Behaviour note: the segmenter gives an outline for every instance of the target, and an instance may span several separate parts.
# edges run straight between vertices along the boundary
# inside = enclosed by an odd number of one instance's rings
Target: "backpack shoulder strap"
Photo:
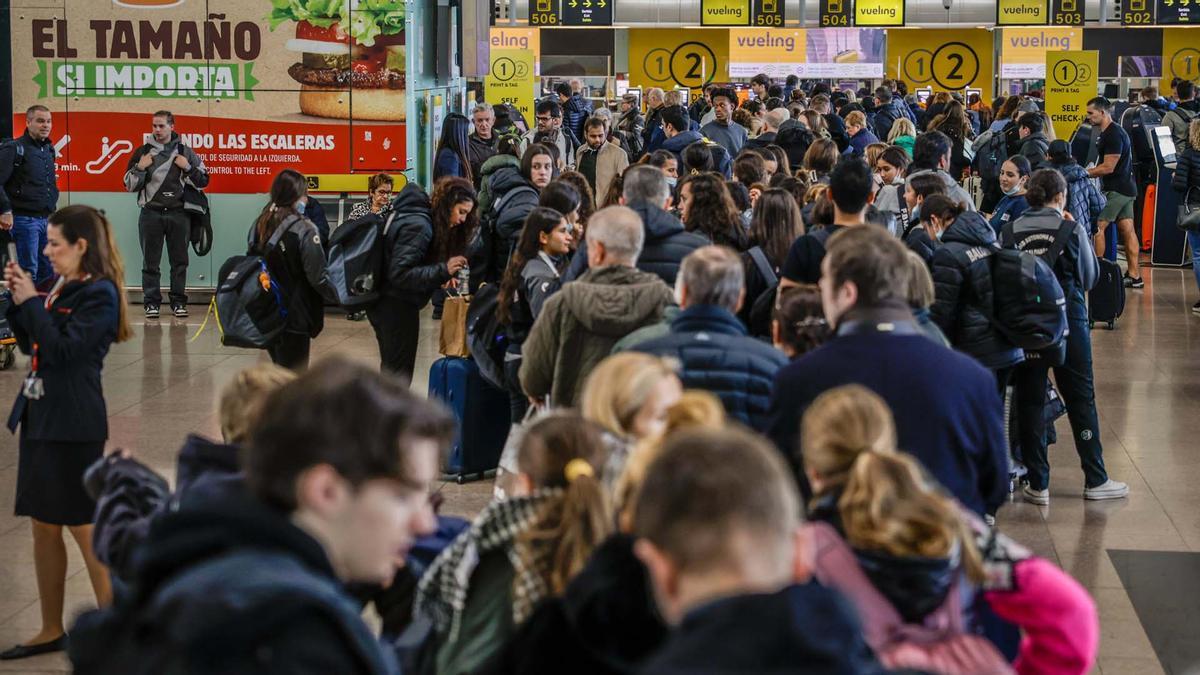
[[[1001,230],[999,240],[1000,243],[1003,248],[1015,248],[1014,220],[1009,220],[1004,223]]]
[[[1053,241],[1043,258],[1052,269],[1057,260],[1064,250],[1076,226],[1076,222],[1063,219],[1056,233]]]
[[[759,273],[770,288],[774,286],[778,283],[778,277],[761,247],[754,245],[748,252]]]

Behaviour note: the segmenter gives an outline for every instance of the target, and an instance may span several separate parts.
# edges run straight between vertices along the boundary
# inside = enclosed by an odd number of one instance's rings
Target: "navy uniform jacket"
[[[119,310],[117,289],[110,280],[67,283],[49,310],[45,308],[43,297],[35,297],[19,305],[9,304],[7,316],[22,353],[31,354],[34,343],[38,345],[39,374],[44,384],[44,396],[38,400],[27,400],[23,393],[19,393],[9,418],[9,430],[15,432],[19,424],[24,438],[51,441],[90,442],[107,440],[108,432],[106,406],[102,392],[101,373],[104,358],[117,336]]]

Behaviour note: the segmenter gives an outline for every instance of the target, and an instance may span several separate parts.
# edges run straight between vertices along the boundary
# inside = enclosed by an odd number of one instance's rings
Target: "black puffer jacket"
[[[1193,209],[1200,208],[1200,150],[1194,149],[1187,149],[1178,157],[1173,179],[1172,186],[1179,193],[1181,204],[1185,198]]]
[[[433,292],[452,278],[444,261],[428,261],[434,236],[431,214],[432,206],[428,196],[420,186],[414,183],[408,183],[392,203],[393,219],[387,233],[385,243],[388,254],[386,281],[382,289],[383,298],[421,308],[428,302]]]
[[[959,216],[942,235],[941,245],[935,249],[932,258],[932,269],[935,286],[935,301],[931,308],[933,318],[955,348],[976,358],[984,366],[993,370],[1011,366],[1023,360],[1023,351],[1011,344],[987,318],[994,313],[994,302],[991,252],[997,245],[995,232],[984,218],[975,212],[965,212]]]
[[[487,256],[485,275],[488,280],[500,281],[510,256],[518,241],[527,216],[538,205],[539,195],[538,190],[526,180],[517,167],[505,166],[496,170],[490,178],[489,187],[491,202],[489,213],[484,215],[485,222],[483,234]]]
[[[645,238],[642,251],[636,265],[639,270],[657,275],[672,289],[683,259],[693,251],[710,243],[706,237],[685,230],[684,226],[675,216],[660,208],[648,203],[640,202],[629,205],[641,218],[644,226]],[[573,280],[588,270],[586,239],[573,257],[570,267],[563,277],[564,283]]]

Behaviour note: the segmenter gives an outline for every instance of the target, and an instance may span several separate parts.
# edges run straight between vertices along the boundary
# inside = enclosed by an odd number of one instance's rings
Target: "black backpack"
[[[349,308],[362,308],[375,302],[379,297],[386,273],[386,243],[387,233],[396,214],[392,211],[386,222],[377,213],[371,213],[342,224],[331,234],[327,266],[330,281],[337,293],[339,304]]]
[[[466,323],[467,339],[469,350],[479,369],[480,375],[492,385],[501,390],[507,390],[504,366],[509,340],[506,328],[499,320],[498,313],[500,283],[490,283],[482,285],[472,297],[468,307]]]
[[[285,264],[268,266],[268,257],[279,255],[278,246],[283,236],[300,217],[288,216],[275,230],[261,255],[251,253],[231,257],[221,266],[218,277],[219,283],[212,302],[223,346],[264,349],[273,345],[286,326],[288,313],[284,290],[288,280],[272,276],[271,267],[280,270],[287,269]]]
[[[747,252],[760,275],[768,286],[755,300],[750,310],[747,327],[751,335],[755,337],[769,337],[771,333],[771,325],[778,292],[779,278],[770,262],[761,247],[755,245]]]
[[[1068,331],[1065,296],[1053,267],[1072,232],[1061,227],[1053,243],[1043,256],[1014,249],[979,246],[962,252],[964,266],[982,257],[990,257],[993,304],[992,311],[981,307],[994,327],[1015,346],[1027,351],[1039,351],[1058,347],[1064,340]]]

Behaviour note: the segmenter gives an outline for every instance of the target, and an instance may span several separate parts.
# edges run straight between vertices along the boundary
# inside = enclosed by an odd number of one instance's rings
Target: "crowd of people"
[[[73,206],[50,214],[47,254],[60,280],[49,296],[38,298],[23,260],[6,265],[12,327],[34,363],[11,419],[22,428],[18,514],[34,516],[44,623],[41,632],[0,659],[68,648],[78,672],[136,672],[133,662],[204,671],[503,673],[778,672],[1086,673],[1094,663],[1099,636],[1095,604],[1069,575],[999,533],[994,520],[1011,495],[1040,506],[1051,501],[1046,408],[1052,372],[1084,474],[1082,490],[1058,489],[1054,498],[1120,499],[1129,488],[1106,473],[1096,404],[1086,293],[1096,282],[1105,228],[1115,222],[1128,249],[1128,286],[1141,287],[1131,216],[1132,144],[1102,96],[1087,104],[1100,155],[1087,168],[1053,132],[1035,96],[1003,97],[992,106],[943,93],[918,106],[898,80],[859,94],[759,76],[747,101],[729,87],[711,86],[688,108],[672,93],[650,88],[644,115],[632,97],[596,111],[570,82],[536,104],[536,126],[525,131],[508,108],[481,103],[443,125],[432,189],[374,176],[369,200],[352,215],[383,220],[386,269],[378,300],[365,310],[380,346],[380,370],[334,358],[307,365],[331,292],[321,232],[307,216],[304,176],[283,170],[247,237],[251,246],[281,271],[288,322],[266,364],[241,373],[221,396],[222,444],[189,437],[181,454],[176,490],[124,452],[99,458],[105,431],[98,372],[109,344],[130,335],[120,297],[121,263],[102,212]],[[503,492],[470,523],[435,515],[437,459],[452,438],[454,422],[440,406],[410,392],[423,307],[440,291],[474,292],[488,284],[499,289],[495,312],[506,341],[497,365],[510,403],[517,472]],[[83,549],[102,609],[79,618],[67,644],[62,615],[62,525]],[[1011,260],[1037,261],[1061,301],[1050,308],[1013,305]],[[1200,120],[1191,120],[1174,187],[1200,201]],[[59,429],[60,388],[86,393],[96,422]],[[383,616],[383,641],[359,617],[367,602]],[[1045,317],[1036,332],[1013,315]]]

